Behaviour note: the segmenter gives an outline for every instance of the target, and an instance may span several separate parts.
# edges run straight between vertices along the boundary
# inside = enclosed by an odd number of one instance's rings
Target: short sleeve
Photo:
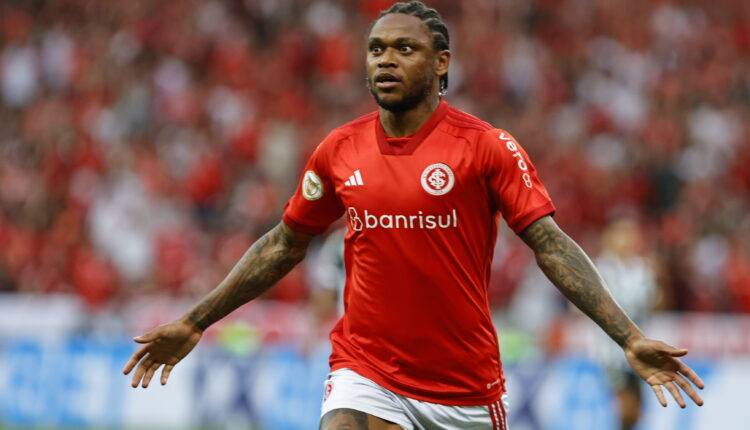
[[[546,189],[538,177],[536,170],[529,156],[517,141],[506,131],[498,129],[492,129],[484,133],[480,139],[479,155],[482,163],[486,182],[494,208],[500,211],[510,228],[518,234],[535,221],[547,215],[553,215],[556,210]]]
[[[342,216],[344,209],[336,194],[330,172],[327,151],[330,146],[330,141],[324,141],[316,149],[308,160],[300,178],[294,195],[290,198],[285,207],[283,217],[283,221],[293,230],[308,234],[320,234],[332,223]]]

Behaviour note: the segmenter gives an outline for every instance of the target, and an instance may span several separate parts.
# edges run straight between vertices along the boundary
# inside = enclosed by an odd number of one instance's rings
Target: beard
[[[400,100],[388,101],[381,99],[375,87],[374,82],[367,78],[368,88],[378,105],[382,108],[393,113],[402,113],[410,110],[417,106],[421,102],[426,99],[432,89],[435,77],[431,74],[427,74],[423,78],[416,80],[416,85],[409,89]]]

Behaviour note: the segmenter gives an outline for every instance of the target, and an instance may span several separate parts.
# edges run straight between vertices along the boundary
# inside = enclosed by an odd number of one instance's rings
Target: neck
[[[439,105],[440,101],[439,95],[435,94],[425,98],[425,100],[413,108],[407,111],[395,113],[382,108],[380,108],[380,121],[388,137],[402,137],[410,135],[416,132],[428,119]]]

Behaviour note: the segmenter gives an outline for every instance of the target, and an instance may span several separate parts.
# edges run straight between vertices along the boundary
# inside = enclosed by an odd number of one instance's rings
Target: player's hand
[[[681,408],[685,408],[686,404],[680,392],[680,388],[699,406],[703,406],[703,401],[692,385],[694,385],[703,390],[704,383],[691,368],[684,364],[679,358],[686,355],[688,351],[684,349],[678,349],[660,341],[644,338],[640,338],[626,345],[624,352],[630,365],[636,373],[650,385],[661,405],[667,407],[667,401],[661,387],[666,388]]]
[[[186,321],[178,320],[168,324],[161,325],[138,337],[134,338],[134,341],[144,345],[133,354],[123,369],[124,374],[129,374],[137,364],[138,366],[132,378],[131,387],[136,388],[140,383],[143,388],[147,388],[152,378],[161,366],[164,366],[161,375],[161,384],[165,386],[172,368],[193,349],[202,336],[202,331]]]

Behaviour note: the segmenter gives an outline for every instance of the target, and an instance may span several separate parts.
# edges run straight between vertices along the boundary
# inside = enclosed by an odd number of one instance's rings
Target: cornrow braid
[[[411,1],[407,2],[399,2],[394,4],[389,8],[382,11],[378,17],[379,19],[388,14],[393,14],[393,13],[410,15],[419,18],[425,24],[432,35],[433,41],[433,49],[436,51],[449,50],[450,40],[448,30],[440,15],[434,8],[430,8],[420,1]],[[448,87],[448,73],[440,78],[440,95],[444,96]]]

